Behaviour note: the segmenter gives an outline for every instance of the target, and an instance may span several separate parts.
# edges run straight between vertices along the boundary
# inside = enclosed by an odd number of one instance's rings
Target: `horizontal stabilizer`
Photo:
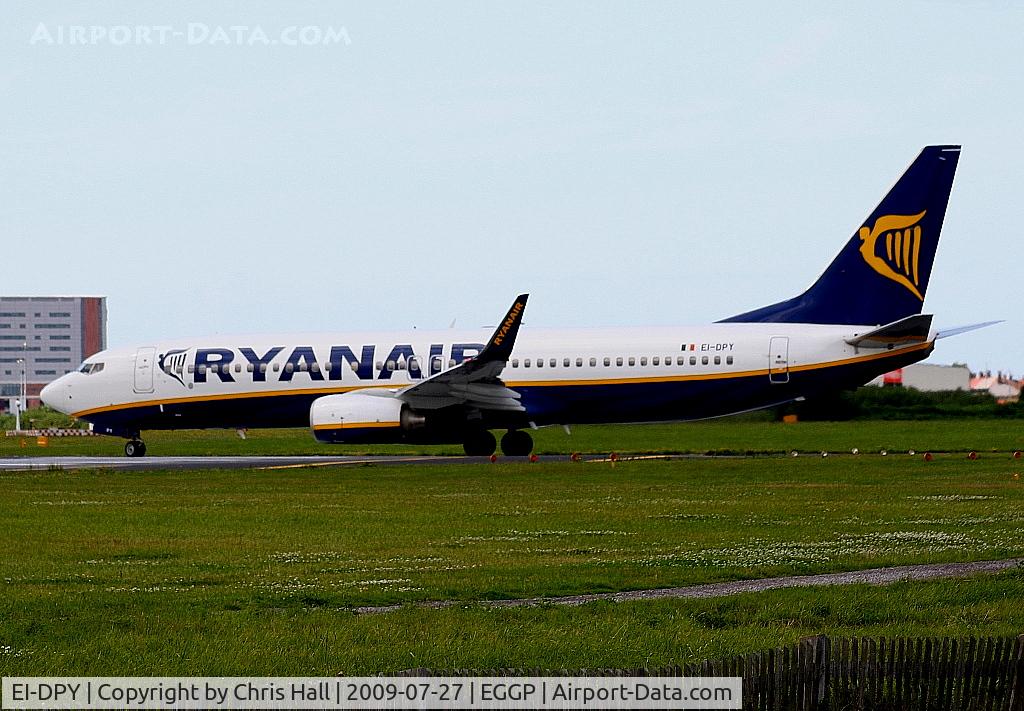
[[[951,328],[938,331],[936,338],[939,339],[957,335],[1004,322],[1003,320],[995,320]]]
[[[927,342],[933,316],[929,314],[915,314],[878,328],[863,334],[856,334],[851,338],[845,339],[846,343],[860,348],[890,348]]]

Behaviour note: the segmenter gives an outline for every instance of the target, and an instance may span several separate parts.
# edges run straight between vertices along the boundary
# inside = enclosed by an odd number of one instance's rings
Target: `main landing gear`
[[[481,429],[475,429],[467,432],[465,436],[463,444],[466,456],[489,456],[495,452],[496,446],[496,440],[493,434],[487,430]]]
[[[124,445],[124,452],[127,457],[143,457],[146,453],[146,446],[144,442],[137,438],[132,438]]]
[[[503,453],[507,456],[527,456],[532,452],[533,446],[533,440],[529,433],[522,430],[510,430],[501,438],[501,448]]]
[[[496,438],[487,430],[479,429],[469,431],[466,435],[464,441],[464,450],[467,456],[491,456],[496,450]],[[521,430],[510,430],[501,438],[501,449],[503,454],[507,456],[526,456],[530,454],[533,448],[533,441],[529,433]]]

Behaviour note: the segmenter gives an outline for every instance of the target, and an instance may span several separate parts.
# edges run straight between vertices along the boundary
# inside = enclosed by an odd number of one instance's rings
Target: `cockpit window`
[[[79,371],[87,375],[94,374],[100,372],[104,369],[104,363],[100,362],[94,362],[90,363],[83,363]]]

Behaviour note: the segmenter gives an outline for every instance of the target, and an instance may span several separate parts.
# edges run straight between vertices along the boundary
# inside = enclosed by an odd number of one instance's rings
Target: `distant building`
[[[896,385],[927,392],[948,391],[953,391],[957,390],[968,391],[972,390],[971,379],[971,373],[966,365],[941,365],[922,363],[918,363],[890,372],[871,381],[870,385]]]
[[[84,359],[106,348],[106,297],[0,297],[0,405],[7,405],[10,400],[20,396],[23,377],[27,386],[28,406],[38,406],[38,394],[46,384],[60,376],[77,368]]]
[[[1015,402],[1019,400],[1023,381],[1016,380],[1011,376],[1000,373],[994,375],[990,372],[974,374],[971,379],[971,390],[977,392],[987,392],[1000,403]]]

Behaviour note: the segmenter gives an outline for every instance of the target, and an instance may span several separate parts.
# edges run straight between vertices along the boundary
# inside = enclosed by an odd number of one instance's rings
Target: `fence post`
[[[821,635],[818,639],[818,675],[816,701],[818,707],[824,707],[827,697],[830,677],[829,672],[831,665],[831,639],[826,635]]]
[[[1016,638],[1012,657],[1013,662],[1012,667],[1013,667],[1009,703],[1007,708],[1014,709],[1024,704],[1024,633]]]

